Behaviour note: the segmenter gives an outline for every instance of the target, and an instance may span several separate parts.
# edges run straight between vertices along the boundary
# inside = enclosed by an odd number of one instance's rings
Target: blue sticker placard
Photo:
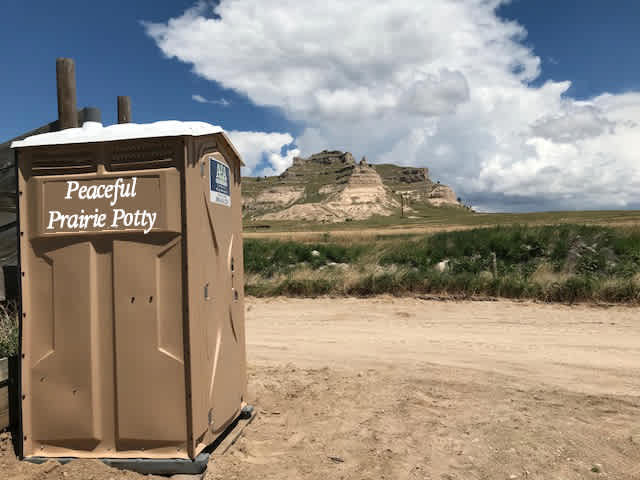
[[[231,206],[230,187],[230,171],[229,166],[213,157],[209,157],[210,167],[210,202],[217,203],[228,207]]]

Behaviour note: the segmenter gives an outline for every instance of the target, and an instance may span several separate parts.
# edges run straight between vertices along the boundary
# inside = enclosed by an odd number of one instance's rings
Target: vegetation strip
[[[480,296],[539,300],[549,302],[640,303],[640,227],[613,228],[598,226],[562,224],[551,226],[505,226],[439,233],[433,235],[398,238],[378,237],[351,242],[348,237],[333,238],[328,232],[318,241],[311,242],[250,239],[245,240],[246,293],[256,296],[299,296],[342,295],[365,296],[380,294],[405,295],[430,294],[468,298]]]

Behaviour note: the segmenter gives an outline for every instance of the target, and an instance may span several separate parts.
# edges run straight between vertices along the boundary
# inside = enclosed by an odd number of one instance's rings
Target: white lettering
[[[54,229],[53,224],[62,220],[63,217],[59,211],[50,211],[49,214],[49,223],[47,227],[47,229]]]
[[[79,228],[82,229],[86,228],[85,219],[88,224],[88,220],[87,215],[84,215],[85,212],[84,209],[81,209],[79,217]]]
[[[71,199],[71,194],[73,191],[77,191],[79,187],[79,182],[75,181],[67,181],[68,187],[67,191],[67,195],[63,198],[67,199]]]
[[[75,229],[79,228],[78,223],[78,216],[77,214],[73,214],[71,215],[65,215],[67,223],[68,228],[72,229],[76,230]]]
[[[145,210],[128,211],[121,208],[113,208],[112,214],[99,212],[99,208],[94,208],[94,213],[87,212],[81,208],[79,213],[65,213],[55,210],[50,210],[46,230],[60,229],[64,231],[75,230],[85,231],[95,229],[114,228],[118,229],[127,228],[141,229],[146,234],[154,229],[158,213]],[[105,181],[113,183],[102,183],[92,182],[83,185],[82,181],[68,180],[65,199],[77,198],[83,200],[108,199],[111,207],[115,207],[120,199],[136,197],[137,177],[119,178]],[[111,220],[111,224],[107,223]]]
[[[129,184],[123,185],[125,184],[121,185],[122,189],[121,197],[125,198],[129,198],[131,196],[130,193],[131,184]]]
[[[88,187],[87,192],[87,198],[90,199],[95,199],[100,197],[97,197],[97,187],[96,185],[92,185]]]
[[[133,222],[133,214],[128,212],[124,214],[124,218],[123,223],[126,227],[132,226],[131,225]]]
[[[144,233],[145,234],[147,234],[154,226],[157,214],[156,212],[152,213],[147,213],[145,210],[145,216],[148,216],[150,222],[148,228],[145,228]]]
[[[118,222],[124,218],[125,212],[123,209],[114,209],[114,212],[113,221],[111,225],[113,227],[118,227]]]
[[[113,200],[110,204],[110,206],[114,207],[117,201],[119,188],[121,183],[122,183],[122,179],[118,178],[113,186],[114,188]]]

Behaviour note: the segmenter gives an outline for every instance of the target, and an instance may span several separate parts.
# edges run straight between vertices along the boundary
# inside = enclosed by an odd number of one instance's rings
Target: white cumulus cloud
[[[248,97],[255,105],[276,107],[304,129],[296,139],[251,132],[235,136],[252,152],[264,145],[268,150],[249,154],[251,168],[279,172],[291,162],[291,155],[281,149],[294,143],[304,156],[324,148],[347,149],[372,161],[428,166],[436,178],[453,186],[460,196],[492,209],[640,207],[637,194],[640,183],[640,126],[640,94],[633,92],[615,95],[605,93],[582,102],[567,96],[571,81],[549,81],[537,87],[531,84],[541,73],[541,60],[524,42],[527,31],[519,24],[499,18],[495,11],[501,0],[431,0],[428,5],[412,0],[328,0],[320,2],[298,2],[291,0],[221,0],[214,8],[203,2],[165,23],[145,23],[145,29],[165,55],[192,65],[195,73]]]
[[[293,138],[289,133],[272,133],[245,131],[230,131],[228,134],[232,142],[241,155],[245,164],[243,175],[273,175],[278,174],[285,170],[292,162],[294,157],[300,154],[300,151],[292,146]],[[283,155],[283,149],[286,150]]]

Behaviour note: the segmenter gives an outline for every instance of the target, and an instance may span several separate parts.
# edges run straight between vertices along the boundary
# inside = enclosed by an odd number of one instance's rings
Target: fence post
[[[131,101],[129,96],[118,96],[117,99],[118,121],[119,124],[127,123],[131,123]]]
[[[57,93],[59,122],[60,130],[78,127],[77,98],[76,92],[75,67],[73,60],[69,58],[57,58],[56,63]]]

